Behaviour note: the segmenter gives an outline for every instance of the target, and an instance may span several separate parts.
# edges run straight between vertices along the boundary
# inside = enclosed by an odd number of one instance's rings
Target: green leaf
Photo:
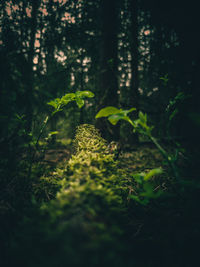
[[[61,98],[62,103],[65,104],[66,102],[66,104],[70,102],[71,101],[75,100],[75,94],[73,93],[69,93],[65,95]]]
[[[21,116],[18,114],[16,113],[14,114],[16,118],[18,121],[22,121],[25,117],[25,115],[21,115]],[[7,117],[5,116],[3,117],[5,118]],[[0,117],[2,118],[3,116]]]
[[[163,173],[163,170],[160,168],[157,168],[153,169],[147,173],[144,177],[144,181],[146,181],[150,179],[152,177],[159,174]]]
[[[76,96],[76,99],[75,99],[78,106],[80,109],[84,104],[84,100]]]
[[[111,124],[116,125],[119,120],[122,120],[129,121],[129,118],[123,114],[121,113],[116,113],[118,114],[114,114],[108,117],[108,121],[109,120]]]
[[[90,91],[78,91],[75,93],[77,97],[81,98],[85,98],[86,97],[90,98],[94,97],[94,93],[93,93]]]
[[[124,116],[123,115],[118,113],[119,114],[114,114],[108,117],[108,121],[109,120],[111,124],[116,125],[119,120],[124,118]]]
[[[128,110],[120,110],[120,113],[125,115],[126,117],[127,115],[127,114],[131,112],[136,110],[136,108],[132,108]]]
[[[58,102],[55,100],[57,99],[53,100],[52,100],[49,102],[47,104],[55,108],[56,110],[58,106]]]
[[[59,133],[58,131],[53,131],[49,133],[48,136],[51,137],[53,135],[55,135]]]
[[[169,82],[168,74],[164,74],[166,75],[164,77],[160,77],[160,80],[163,80],[165,86],[166,85],[167,85],[168,80]]]
[[[84,100],[81,98],[90,97],[88,98],[94,97],[94,94],[92,92],[88,91],[78,91],[75,93],[70,93],[66,94],[61,98],[57,98],[47,103],[47,104],[51,106],[55,109],[53,113],[52,113],[53,115],[59,111],[61,111],[63,107],[67,105],[68,103],[72,101],[76,101],[77,104],[80,109],[84,104]]]
[[[160,190],[156,192],[154,192],[154,188],[153,185],[149,184],[150,183],[145,183],[143,187],[144,191],[145,192],[140,193],[140,196],[151,199],[155,199],[161,196],[162,194],[163,196],[163,192]]]
[[[133,174],[132,176],[135,181],[140,184],[142,184],[144,179],[144,173],[135,173],[137,174]]]
[[[120,112],[120,110],[112,106],[107,106],[109,107],[102,108],[97,114],[95,118],[107,117],[109,116]]]
[[[172,113],[169,118],[170,122],[178,112],[178,111],[177,107]]]
[[[144,183],[143,187],[144,191],[145,192],[141,193],[141,196],[145,196],[150,197],[153,195],[154,191],[153,192],[154,189],[152,184],[148,183]]]
[[[110,117],[107,119],[114,125],[121,119],[128,121],[130,121],[130,120],[127,116],[127,114],[137,109],[133,108],[132,108],[128,110],[124,110],[116,108],[112,106],[108,106],[108,107],[102,109],[97,113],[96,118],[106,117]]]
[[[182,92],[180,92],[176,95],[175,100],[184,100],[182,99],[186,98],[185,94]]]
[[[138,202],[140,202],[140,200],[138,196],[134,195],[130,195],[129,198],[137,201]]]
[[[147,121],[147,115],[143,113],[140,111],[139,112],[139,120],[140,118],[141,122],[146,123]]]

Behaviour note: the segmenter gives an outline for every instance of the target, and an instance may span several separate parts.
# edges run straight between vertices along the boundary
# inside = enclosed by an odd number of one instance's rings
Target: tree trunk
[[[129,108],[134,107],[137,109],[135,115],[136,118],[138,116],[139,102],[139,98],[138,89],[139,85],[138,74],[138,66],[139,62],[138,55],[138,0],[130,0],[131,23],[130,26],[131,26],[130,33],[130,42],[131,62],[131,76],[130,87],[130,91]],[[130,143],[136,145],[139,141],[139,137],[137,133],[133,133],[131,137]]]
[[[34,57],[35,53],[35,37],[37,29],[37,15],[38,9],[40,2],[40,0],[36,0],[38,1],[32,1],[31,23],[30,34],[29,50],[27,64],[28,62],[27,71],[28,71],[27,76],[27,80],[26,99],[26,129],[29,133],[31,130],[32,126],[33,106],[33,95],[34,81],[33,62]]]
[[[138,89],[139,85],[138,76],[138,31],[138,1],[136,0],[130,0],[131,23],[131,29],[130,36],[131,36],[130,40],[131,60],[131,84],[130,99],[130,103],[129,103],[131,107],[134,107],[138,109],[139,105],[138,96],[139,98]]]
[[[98,95],[98,101],[97,108],[98,112],[101,108],[108,106],[118,106],[118,97],[117,93],[118,87],[117,71],[118,63],[118,41],[117,37],[118,29],[118,11],[117,7],[118,1],[116,0],[101,0],[101,16],[102,20],[101,29],[100,54],[99,86]],[[100,120],[97,121],[97,126],[102,132],[103,136],[109,139],[119,139],[119,126],[114,127],[106,121]]]

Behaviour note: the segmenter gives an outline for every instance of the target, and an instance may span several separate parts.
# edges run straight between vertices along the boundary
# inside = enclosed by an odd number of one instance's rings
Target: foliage
[[[8,238],[9,228],[17,229],[19,227],[19,223],[26,213],[28,209],[34,208],[34,203],[40,203],[55,198],[56,193],[60,187],[60,186],[56,177],[48,177],[45,175],[51,171],[51,167],[47,167],[42,163],[47,147],[46,145],[39,146],[39,142],[50,119],[54,116],[56,112],[60,111],[71,101],[75,101],[80,108],[84,103],[84,98],[89,97],[93,97],[93,93],[86,91],[81,92],[79,91],[74,94],[67,94],[62,98],[54,100],[56,104],[60,102],[59,106],[54,106],[54,112],[53,110],[49,116],[48,115],[41,126],[38,136],[34,136],[33,132],[26,131],[26,125],[24,116],[16,114],[10,130],[10,135],[0,140],[1,149],[0,172],[1,195],[0,200],[1,204],[0,209],[0,215],[2,215],[1,228],[3,232],[0,237],[4,246],[7,242],[6,239]],[[46,138],[47,145],[48,145],[48,140],[58,133],[57,131],[49,132]],[[50,104],[54,103],[52,100]]]
[[[186,99],[190,98],[192,96],[187,95],[187,97],[183,92],[179,92],[174,98],[175,99],[170,100],[170,101],[166,109],[166,110],[169,115],[169,121],[173,120],[173,119],[179,111],[178,106],[180,106],[180,102],[181,103]]]
[[[78,91],[75,93],[70,93],[66,94],[61,98],[57,98],[47,103],[49,105],[53,107],[55,109],[49,114],[51,115],[47,115],[40,129],[38,137],[36,138],[31,134],[33,136],[33,140],[31,140],[30,144],[32,144],[34,149],[30,158],[30,164],[28,174],[29,178],[31,176],[32,166],[33,163],[35,159],[36,151],[38,150],[38,146],[40,139],[41,138],[46,127],[50,119],[51,121],[52,117],[54,117],[56,113],[62,111],[65,106],[70,102],[75,101],[80,109],[84,104],[84,98],[89,97],[89,98],[94,97],[94,94],[92,92],[88,91]],[[57,131],[55,131],[48,133],[48,136],[46,137],[46,141],[47,141],[58,133]]]
[[[133,178],[140,186],[141,184],[141,188],[139,188],[139,192],[136,194],[132,194],[128,197],[138,202],[143,205],[147,205],[151,199],[155,199],[161,197],[159,196],[163,195],[163,191],[161,190],[155,191],[155,188],[153,184],[148,181],[153,177],[157,175],[162,174],[162,169],[158,168],[156,168],[151,170],[147,173],[137,173],[132,175]]]
[[[68,103],[72,101],[76,101],[77,104],[80,109],[84,104],[84,98],[89,97],[89,98],[94,97],[94,94],[92,92],[88,91],[78,91],[74,93],[69,93],[65,95],[61,98],[57,98],[47,103],[55,109],[52,115],[53,115],[57,112],[62,111],[63,107],[65,107]]]
[[[114,155],[109,152],[107,143],[100,135],[98,130],[92,125],[85,124],[78,126],[74,142],[74,153],[68,162],[63,162],[61,166],[38,179],[33,188],[32,208],[26,215],[23,222],[12,240],[9,264],[20,264],[24,266],[53,266],[57,265],[84,266],[110,266],[114,265],[120,267],[125,265],[141,264],[141,247],[147,251],[153,251],[157,241],[156,252],[160,253],[164,247],[171,251],[171,243],[168,244],[167,232],[165,227],[169,227],[169,219],[165,215],[170,214],[177,223],[176,217],[171,210],[171,206],[185,205],[177,198],[175,203],[173,199],[166,196],[166,185],[168,191],[172,191],[171,184],[162,181],[163,171],[154,164],[161,163],[162,159],[151,158],[159,152],[155,152],[146,159],[143,149],[139,149],[135,155],[134,162],[125,156],[118,161],[114,161]],[[157,258],[149,255],[150,266],[154,266]],[[153,165],[148,165],[152,159],[154,161]],[[132,168],[138,165],[138,169],[132,170]],[[156,219],[152,217],[152,212]],[[182,232],[180,230],[179,239]],[[170,263],[170,258],[166,261]]]
[[[151,132],[152,132],[153,127],[148,126],[147,123],[147,115],[142,113],[140,110],[137,120],[131,120],[127,115],[127,114],[135,109],[133,108],[129,110],[120,110],[116,109],[113,107],[106,107],[101,110],[97,113],[96,118],[107,117],[110,122],[115,125],[119,120],[124,120],[128,122],[132,125],[134,133],[135,132],[137,132],[149,138],[156,146],[159,150],[160,152],[166,160],[173,174],[176,179],[179,179],[176,166],[174,164],[175,159],[176,161],[176,157],[173,157],[169,155],[168,154],[161,146],[155,138],[156,137],[153,137]]]
[[[192,266],[191,262],[198,253],[194,243],[199,237],[199,218],[198,214],[199,192],[199,116],[199,41],[196,33],[199,29],[197,0],[190,3],[169,0],[163,9],[161,1],[103,0],[73,1],[69,0],[15,1],[0,1],[0,20],[1,24],[0,43],[0,126],[0,241],[3,245],[1,251],[1,256],[13,261],[11,266],[66,266],[76,266],[85,263],[89,266],[137,266]],[[133,152],[118,154],[117,145],[103,140],[92,126],[86,125],[78,130],[74,145],[75,153],[68,162],[56,169],[43,160],[47,149],[53,144],[57,148],[56,137],[60,138],[60,128],[64,139],[72,138],[75,127],[80,124],[94,122],[94,113],[105,105],[110,107],[102,110],[98,117],[107,117],[114,126],[120,119],[128,123],[114,127],[97,120],[98,128],[110,139],[125,141],[131,131],[122,130],[126,125],[153,142],[163,156],[158,156],[157,150],[151,148],[149,153],[138,143]],[[135,106],[139,111],[138,118],[132,117],[130,106]],[[94,88],[96,97],[93,101],[86,100],[94,95],[88,91]],[[171,196],[161,192],[169,189]],[[189,261],[184,261],[184,255],[188,255]],[[128,142],[126,149],[133,149]],[[174,142],[179,145],[175,152]],[[163,255],[163,260],[159,261],[159,255]],[[81,110],[75,108],[74,101]],[[42,216],[39,210],[44,207]],[[163,172],[157,175],[161,167]],[[123,107],[118,109],[113,106]]]
[[[113,158],[113,155],[108,153],[106,143],[94,126],[85,124],[78,127],[74,143],[75,145],[75,153],[69,161],[60,169],[58,168],[47,177],[40,177],[40,191],[38,191],[38,185],[35,189],[35,197],[40,200],[41,189],[49,195],[52,190],[52,185],[54,192],[58,185],[60,185],[60,189],[56,195],[55,199],[41,206],[41,211],[43,215],[39,215],[40,221],[39,229],[29,225],[26,231],[33,236],[37,230],[42,231],[43,237],[43,245],[45,246],[44,257],[40,258],[41,252],[37,255],[38,245],[40,249],[40,243],[37,236],[31,246],[31,255],[35,255],[33,261],[29,261],[30,252],[25,236],[21,240],[21,248],[13,248],[23,257],[18,262],[29,262],[29,266],[48,264],[50,266],[54,266],[56,256],[57,264],[65,264],[82,266],[86,264],[90,266],[94,265],[99,266],[103,263],[104,266],[108,266],[112,262],[116,263],[121,258],[120,253],[124,253],[123,245],[119,242],[123,233],[123,216],[125,208],[128,178],[118,170],[117,165]],[[55,247],[53,255],[46,256],[52,243]],[[97,259],[103,254],[104,256],[100,264]],[[48,198],[44,193],[44,201]],[[86,141],[88,145],[88,150],[86,147]]]
[[[118,109],[114,107],[107,107],[102,109],[101,109],[96,116],[96,118],[107,117],[108,117],[108,120],[114,125],[116,125],[118,121],[118,120],[122,119],[123,120],[129,121],[129,116],[128,118],[127,114],[137,109],[133,108],[129,109],[131,110],[126,110]]]

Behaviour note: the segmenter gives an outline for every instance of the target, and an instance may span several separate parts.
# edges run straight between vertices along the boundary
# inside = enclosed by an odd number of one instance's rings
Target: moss
[[[60,174],[60,182],[62,189],[58,193],[55,202],[60,201],[63,197],[67,203],[67,199],[74,198],[74,200],[79,201],[78,198],[84,199],[86,195],[100,196],[107,203],[114,201],[118,203],[122,203],[122,196],[118,192],[118,187],[122,178],[118,173],[117,162],[113,158],[113,154],[108,152],[106,140],[101,137],[99,131],[92,125],[85,124],[78,127],[76,133],[74,142],[75,150],[75,154],[71,158],[63,170],[57,169],[53,174],[58,177]],[[71,203],[70,199],[69,203]]]
[[[105,152],[107,148],[107,144],[106,140],[102,138],[98,130],[92,125],[87,124],[83,124],[83,125],[78,126],[76,132],[74,143],[74,145],[76,153],[79,153],[80,151],[91,152],[96,152],[98,153]]]
[[[49,177],[42,177],[41,182],[46,189],[47,182],[50,182],[48,192],[52,192],[52,186],[56,188],[59,184],[60,188],[57,193],[55,199],[43,204],[41,208],[42,217],[39,227],[43,237],[43,247],[45,247],[43,258],[44,262],[40,259],[40,254],[35,256],[34,261],[31,266],[35,265],[40,266],[48,262],[48,266],[55,266],[55,258],[57,259],[56,266],[63,266],[67,264],[71,266],[118,266],[121,256],[124,252],[125,247],[123,244],[125,205],[127,194],[127,178],[118,168],[118,162],[113,159],[113,154],[109,152],[107,142],[100,135],[93,125],[80,125],[77,129],[74,142],[75,152],[67,163],[61,168],[56,169]],[[32,243],[32,251],[38,251],[38,245],[40,242],[36,237],[35,244]],[[52,243],[54,248],[53,253],[48,253],[51,249]],[[35,236],[39,235],[34,233]]]
[[[41,201],[43,194],[43,203],[40,209],[40,213],[28,222],[27,226],[23,224],[24,239],[13,248],[19,260],[17,262],[19,266],[22,258],[24,266],[47,266],[51,267],[58,266],[117,266],[121,267],[127,265],[126,262],[130,259],[128,243],[125,236],[128,221],[127,204],[127,197],[129,193],[129,187],[131,183],[128,176],[124,170],[118,168],[119,162],[114,159],[114,154],[109,152],[107,141],[101,137],[99,132],[91,125],[82,125],[77,128],[74,143],[75,148],[73,154],[68,162],[64,163],[51,174],[40,178],[40,188],[35,188],[37,198]],[[52,195],[54,199],[47,201]]]

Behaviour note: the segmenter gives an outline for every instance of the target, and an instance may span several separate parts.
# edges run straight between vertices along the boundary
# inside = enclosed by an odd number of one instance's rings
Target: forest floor
[[[128,151],[121,151],[119,156],[118,159],[120,163],[119,167],[124,168],[128,168],[131,172],[142,171],[146,170],[147,171],[154,168],[162,167],[163,165],[163,158],[158,149],[153,146],[152,144],[146,143],[142,144],[142,143]],[[47,149],[44,156],[43,163],[44,163],[51,166],[51,167],[55,167],[59,164],[63,162],[65,162],[69,160],[73,152],[71,151],[73,151],[72,147],[68,146],[60,146],[60,144],[57,148],[55,144],[54,147]]]
[[[183,235],[187,236],[183,238],[184,242],[188,239],[188,224],[192,224],[187,214],[183,211],[183,204],[173,204],[175,200],[179,203],[178,199],[175,199],[167,203],[160,201],[156,204],[146,206],[138,208],[131,212],[130,217],[132,220],[132,224],[130,228],[130,233],[133,235],[132,239],[146,249],[149,253],[152,262],[149,262],[149,266],[153,266],[157,259],[158,255],[154,252],[168,254],[169,257],[177,257],[177,260],[174,266],[181,266],[182,262],[181,258],[182,253],[181,249],[177,249],[177,244]],[[128,151],[123,151],[119,154],[118,161],[118,167],[126,171],[130,176],[134,173],[146,173],[155,168],[162,168],[164,171],[156,184],[155,191],[159,190],[168,192],[171,191],[171,181],[174,179],[168,175],[170,174],[166,171],[167,167],[161,154],[151,143],[142,143]],[[52,168],[61,167],[67,163],[73,153],[73,149],[69,146],[54,146],[54,148],[48,149],[45,155],[44,162],[48,167],[51,166]],[[168,266],[163,262],[159,262],[159,264],[154,266]],[[187,250],[189,248],[185,245],[183,245],[183,249]],[[169,147],[164,147],[169,151],[172,149]],[[179,225],[181,226],[180,230],[177,230]],[[175,244],[171,248],[171,242]],[[152,248],[145,248],[152,245]],[[174,237],[176,232],[178,237]],[[181,161],[180,165],[184,163]],[[133,191],[135,189],[129,188]]]
[[[168,172],[165,172],[167,166],[162,155],[161,155],[159,150],[150,143],[141,143],[131,149],[127,150],[122,150],[118,156],[117,160],[119,169],[125,170],[128,175],[132,176],[132,174],[141,173],[147,173],[151,170],[155,168],[160,168],[164,171],[162,174],[162,179],[158,181],[158,188],[156,189],[161,189],[165,191],[173,178],[169,177]],[[46,166],[49,171],[54,170],[58,167],[62,169],[70,159],[73,153],[73,146],[66,146],[58,144],[58,146],[54,145],[53,147],[46,150],[45,155],[41,163],[44,164],[44,168]],[[170,151],[170,147],[165,147],[166,150]]]
[[[190,186],[189,189],[183,185],[179,184],[173,184],[173,179],[168,172],[167,167],[161,154],[151,143],[140,143],[139,145],[120,152],[116,160],[118,168],[124,171],[128,178],[133,179],[133,174],[147,173],[151,170],[157,168],[162,168],[163,173],[153,178],[153,188],[155,193],[159,191],[165,191],[167,197],[163,198],[153,199],[147,204],[142,205],[131,198],[130,195],[138,195],[142,189],[139,184],[136,188],[128,183],[127,192],[125,199],[127,206],[126,210],[123,215],[127,212],[127,221],[120,221],[124,234],[120,242],[124,242],[127,260],[126,262],[131,262],[128,266],[132,267],[131,263],[132,259],[132,252],[135,252],[135,260],[139,267],[147,266],[154,267],[184,267],[195,266],[193,264],[197,249],[196,242],[199,236],[199,213],[197,213],[199,196],[194,188]],[[47,172],[41,180],[37,180],[33,187],[36,196],[40,201],[40,195],[48,202],[56,192],[57,188],[54,184],[59,178],[53,176],[56,168],[61,169],[66,166],[73,153],[72,145],[64,145],[56,142],[54,145],[48,148],[45,152],[38,155],[38,160]],[[43,234],[42,222],[38,221],[37,204],[33,210],[33,215],[27,215],[25,219],[29,218],[28,223],[22,224],[22,234],[22,243],[26,249],[26,241],[27,233],[35,237],[40,230]],[[105,229],[102,233],[107,235],[108,233],[113,238],[111,243],[115,248],[115,233],[109,232],[112,227],[116,222],[110,216],[103,218],[109,212],[108,205],[102,214],[96,216],[86,217],[87,226],[93,231],[94,223],[104,223]],[[82,215],[86,206],[81,202],[70,202],[68,209],[64,209],[61,201],[49,203],[51,209],[56,202],[57,204],[56,208],[64,217],[69,216],[69,223],[72,217],[80,219],[78,215],[77,210],[83,209]],[[62,253],[63,245],[68,244],[60,232],[60,227],[58,232],[55,231],[55,237],[47,235],[46,244],[48,253],[51,245],[48,238],[56,241],[59,246],[58,252],[59,258]],[[90,197],[89,193],[84,191],[87,199],[91,200],[92,208],[99,207],[97,202]],[[72,235],[72,240],[76,237],[75,252],[80,240],[76,235]],[[180,159],[179,168],[185,168],[183,159]],[[99,233],[96,245],[104,239]],[[33,267],[38,266],[33,263],[29,265],[20,265]],[[172,148],[168,146],[165,150],[172,152]],[[185,191],[177,190],[180,185]],[[44,228],[48,224],[49,220],[44,222]],[[37,237],[34,245],[38,246]],[[38,173],[34,173],[35,177],[39,177]],[[49,192],[45,191],[49,185]],[[31,238],[30,246],[32,250],[32,242]],[[69,241],[70,247],[73,242]],[[49,260],[49,253],[46,258]],[[33,221],[31,229],[31,219]],[[40,217],[45,220],[46,217]],[[37,265],[40,266],[48,266],[46,265]],[[56,216],[56,212],[52,213]],[[24,232],[24,224],[26,231]],[[143,259],[144,254],[146,258]]]

